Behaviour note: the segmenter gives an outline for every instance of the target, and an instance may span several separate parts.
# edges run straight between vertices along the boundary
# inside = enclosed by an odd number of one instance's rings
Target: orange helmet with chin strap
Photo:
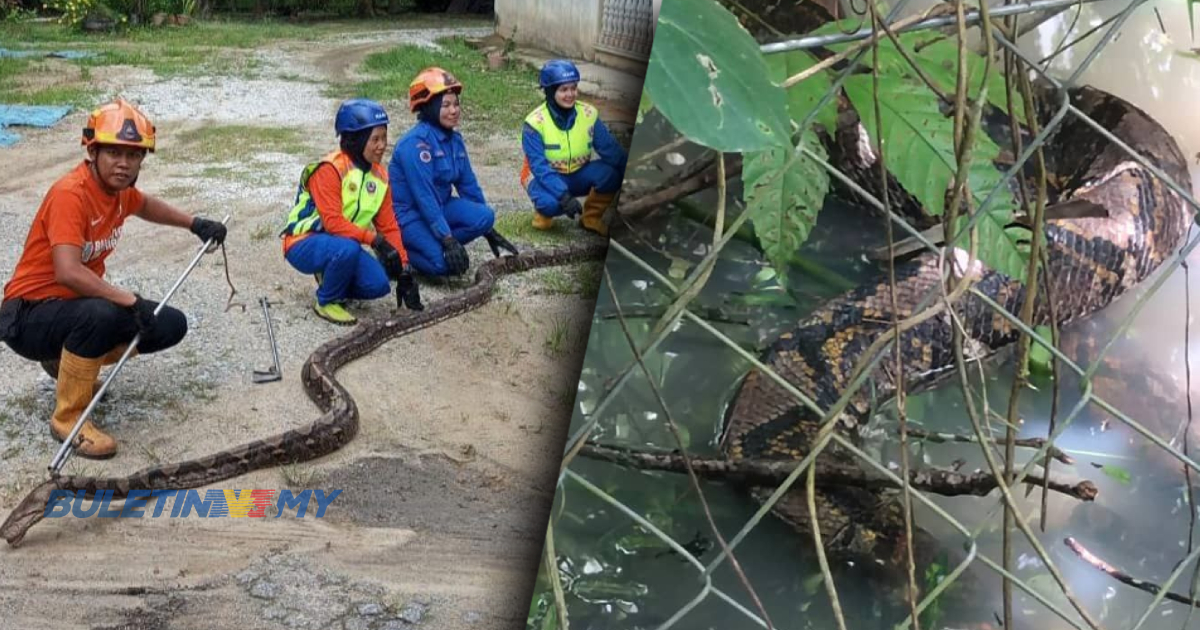
[[[155,152],[155,127],[143,113],[125,100],[119,99],[101,106],[91,112],[83,129],[81,144],[87,147],[94,145],[117,145],[137,147]]]
[[[439,94],[446,92],[460,94],[463,90],[463,84],[447,71],[437,67],[431,67],[423,70],[410,82],[409,95],[410,111],[415,112],[423,105]]]

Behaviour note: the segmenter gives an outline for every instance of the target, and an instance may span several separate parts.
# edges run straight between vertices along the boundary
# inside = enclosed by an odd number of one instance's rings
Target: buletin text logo
[[[157,517],[182,518],[194,515],[203,518],[260,518],[267,517],[269,508],[274,507],[274,518],[291,514],[300,519],[308,515],[311,502],[315,499],[316,504],[313,517],[322,518],[327,508],[343,490],[307,489],[294,494],[291,490],[260,489],[226,490],[217,489],[199,490],[153,490],[139,489],[130,491],[120,508],[109,507],[114,494],[112,490],[98,491],[93,499],[86,498],[87,491],[53,490],[44,512],[44,517],[55,518],[71,515],[76,517],[127,518]]]

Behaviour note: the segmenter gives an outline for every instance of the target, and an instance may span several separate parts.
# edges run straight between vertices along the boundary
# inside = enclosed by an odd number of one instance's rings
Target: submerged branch
[[[978,443],[978,437],[971,435],[963,435],[928,431],[910,426],[908,430],[909,436],[921,439],[928,442],[941,443],[949,442],[970,443]],[[1013,441],[1014,446],[1026,448],[1041,449],[1046,443],[1045,438],[1020,438]],[[1075,460],[1063,451],[1052,444],[1047,451],[1048,456],[1065,464],[1073,464]],[[994,438],[991,443],[999,443]]]
[[[634,219],[662,206],[704,189],[715,186],[718,182],[718,177],[715,158],[707,157],[695,160],[686,168],[647,188],[643,188],[626,186],[621,195],[622,199],[618,204],[618,213],[627,219]],[[726,156],[725,169],[727,179],[740,175],[742,166],[742,156]]]
[[[1162,587],[1155,583],[1135,578],[1121,571],[1100,558],[1084,547],[1072,537],[1064,539],[1064,544],[1068,547],[1081,559],[1085,562],[1120,582],[1153,595],[1157,595],[1163,591]],[[1163,598],[1179,603],[1194,607],[1200,607],[1200,601],[1168,591],[1163,594]]]
[[[692,470],[699,476],[714,480],[746,485],[767,486],[781,484],[794,469],[798,462],[790,460],[745,460],[733,461],[720,458],[684,457],[675,453],[636,451],[604,446],[588,442],[578,454],[591,458],[637,469],[685,473],[690,462]],[[946,496],[985,496],[997,488],[996,479],[988,472],[963,473],[939,468],[925,468],[909,472],[909,481],[912,488]],[[895,489],[899,486],[887,478],[871,475],[860,469],[831,466],[818,461],[817,485],[821,487],[840,486],[852,486],[867,489]],[[1093,501],[1099,492],[1095,484],[1088,480],[1072,483],[1050,479],[1049,489],[1083,501]],[[1023,480],[1026,485],[1041,486],[1045,481],[1037,475],[1029,475]]]

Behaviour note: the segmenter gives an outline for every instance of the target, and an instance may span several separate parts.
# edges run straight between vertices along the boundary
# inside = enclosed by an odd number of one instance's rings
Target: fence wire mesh
[[[696,292],[686,290],[707,274],[748,215],[744,211],[719,237],[690,275],[677,284],[616,239],[611,244],[610,261],[623,258],[678,296],[669,325],[659,327],[633,351],[635,357],[650,356],[685,324],[705,332],[789,392],[798,404],[814,410],[823,419],[818,441],[757,511],[712,559],[704,563],[687,543],[676,538],[572,468],[579,460],[574,458],[609,409],[635,379],[648,377],[634,360],[607,380],[608,386],[583,421],[568,438],[559,486],[560,496],[567,488],[584,490],[614,508],[682,557],[696,582],[695,596],[660,623],[658,628],[695,627],[679,623],[701,603],[713,600],[723,602],[753,624],[768,628],[768,622],[755,607],[740,603],[733,593],[714,584],[714,573],[771,511],[772,506],[813,468],[818,455],[834,444],[852,454],[866,467],[901,487],[902,477],[833,429],[840,408],[858,388],[866,386],[872,370],[864,369],[835,406],[826,409],[812,400],[811,393],[799,390],[691,308]],[[1105,357],[1153,296],[1200,242],[1189,238],[1178,252],[1170,258],[1109,337],[1103,340],[1101,351],[1081,365],[1055,347],[1053,340],[1024,324],[1018,315],[1011,313],[974,288],[969,289],[1000,316],[1048,349],[1065,369],[1080,378],[1083,394],[1016,475],[1016,482],[1007,486],[998,479],[1000,491],[988,495],[994,499],[987,522],[1003,510],[1007,499],[1017,513],[1018,526],[1048,571],[1058,573],[1053,557],[1030,532],[1027,515],[1021,515],[1010,491],[1031,475],[1055,443],[1090,404],[1100,408],[1191,471],[1200,472],[1198,462],[1094,391],[1093,380]],[[1101,36],[1065,80],[1054,78],[996,28],[991,30],[995,44],[1010,51],[1053,87],[1059,100],[1055,114],[1018,156],[969,222],[974,225],[997,196],[1058,127],[1071,118],[1084,122],[1127,153],[1129,157],[1160,179],[1195,211],[1200,207],[1184,183],[1174,181],[1073,104],[1067,93],[1145,0],[1130,0],[1109,23]],[[1097,624],[1085,613],[1051,597],[1005,567],[1005,563],[978,551],[978,532],[954,516],[924,493],[914,489],[910,495],[959,536],[967,555],[919,600],[918,611],[925,611],[973,564],[981,565],[1012,582],[1016,588],[1038,601],[1070,627],[1083,628]],[[927,250],[938,253],[939,247],[909,225],[907,221],[820,156],[798,148],[888,217],[897,227],[920,240]],[[1133,628],[1142,627],[1200,555],[1198,545],[1179,562],[1146,607]],[[761,47],[766,54],[870,37],[871,29],[845,35],[803,38]],[[1005,10],[1015,14],[1080,3],[1076,2],[1037,2],[1018,5]],[[557,573],[552,517],[542,572]],[[819,107],[832,98],[850,72],[849,67],[833,83]],[[889,357],[889,346],[863,360],[877,363]],[[884,21],[891,24],[907,4],[902,0]],[[940,27],[948,22],[941,20],[912,25],[912,29]],[[802,627],[793,620],[775,620],[774,627]],[[563,592],[554,578],[557,606],[563,608]],[[925,303],[935,303],[941,296],[931,293]],[[900,625],[908,627],[911,617]]]

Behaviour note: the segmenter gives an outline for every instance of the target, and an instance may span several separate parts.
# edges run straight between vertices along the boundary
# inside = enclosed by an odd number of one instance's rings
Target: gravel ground
[[[305,486],[345,488],[344,507],[335,503],[328,519],[240,523],[244,519],[57,520],[36,526],[20,549],[0,549],[0,627],[66,628],[394,628],[521,627],[548,503],[594,296],[557,293],[547,283],[590,272],[578,269],[537,271],[505,280],[493,302],[479,311],[387,345],[342,371],[361,407],[363,431],[347,448],[297,471],[261,470],[217,487],[270,488]],[[303,163],[334,147],[330,124],[338,101],[323,96],[322,83],[352,80],[364,55],[406,42],[436,48],[435,39],[454,34],[485,36],[491,29],[393,30],[332,36],[320,42],[283,42],[254,52],[261,66],[255,78],[201,77],[164,81],[141,69],[103,66],[91,74],[104,91],[138,101],[159,127],[161,149],[144,164],[141,187],[195,214],[232,217],[228,242],[229,272],[244,308],[224,309],[229,293],[221,256],[208,255],[171,301],[188,315],[190,333],[178,348],[131,361],[113,383],[96,419],[120,441],[120,454],[106,463],[72,459],[67,473],[123,475],[143,467],[203,455],[306,422],[317,413],[300,389],[299,370],[309,351],[345,330],[318,319],[311,311],[314,283],[285,264],[274,234],[294,196],[295,178]],[[47,436],[46,421],[53,408],[53,383],[38,367],[0,350],[0,453],[0,516],[45,475],[45,466],[58,446]],[[75,112],[53,129],[28,132],[23,143],[0,152],[4,163],[26,165],[0,184],[0,270],[14,267],[30,220],[48,186],[82,157],[76,136],[86,114]],[[110,281],[150,296],[162,296],[195,252],[195,236],[133,220],[108,264]],[[221,164],[187,152],[179,139],[183,132],[231,123],[297,128],[311,152],[303,157],[243,147],[244,160]],[[468,123],[464,129],[483,188],[498,212],[528,212],[528,203],[515,179],[520,160],[513,134],[476,135]],[[253,385],[250,371],[270,365],[270,350],[257,298],[268,297],[285,378],[276,384]],[[394,304],[387,300],[351,305],[360,317],[384,316]],[[463,287],[463,283],[421,286],[427,304]],[[78,605],[51,623],[41,619],[67,595]],[[503,510],[483,487],[501,488],[522,511]],[[411,124],[407,114],[392,102],[394,141]],[[473,262],[491,257],[482,241],[469,247]],[[558,228],[562,240],[588,237],[566,223]],[[439,523],[460,523],[449,533]],[[435,480],[452,475],[449,488]]]

